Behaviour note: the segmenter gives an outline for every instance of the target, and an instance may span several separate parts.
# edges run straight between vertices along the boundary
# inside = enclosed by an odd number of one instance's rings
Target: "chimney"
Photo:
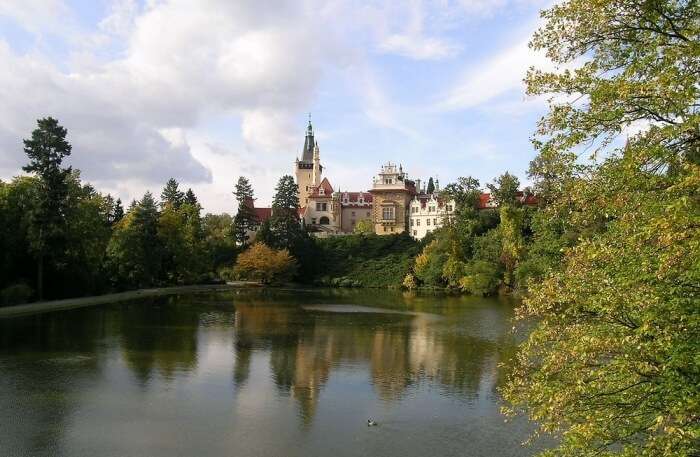
[[[419,194],[422,194],[421,189],[420,184],[421,186],[421,180],[419,179],[415,179],[416,192]]]

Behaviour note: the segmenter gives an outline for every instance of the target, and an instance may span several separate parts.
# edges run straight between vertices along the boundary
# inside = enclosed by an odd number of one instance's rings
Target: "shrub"
[[[417,285],[414,275],[410,273],[408,273],[405,277],[402,284],[405,289],[411,290],[416,289]]]
[[[14,305],[26,303],[30,301],[34,295],[33,289],[24,283],[17,283],[19,284],[14,284],[5,288],[0,291],[0,305],[6,306],[9,305]]]
[[[498,265],[485,261],[477,260],[467,264],[465,268],[465,275],[460,282],[460,288],[464,291],[474,295],[479,295],[483,296],[493,294],[499,286],[501,273]]]
[[[286,249],[278,250],[273,249],[262,243],[257,242],[238,256],[236,264],[233,271],[235,277],[243,279],[258,280],[266,284],[273,283],[282,283],[291,280],[295,273],[297,266],[296,262]]]

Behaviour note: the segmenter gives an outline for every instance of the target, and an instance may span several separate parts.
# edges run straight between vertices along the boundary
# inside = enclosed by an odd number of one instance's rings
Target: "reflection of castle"
[[[250,360],[250,349],[269,351],[271,375],[278,389],[296,399],[301,417],[305,423],[313,419],[321,392],[331,376],[333,369],[345,366],[358,366],[368,370],[371,382],[378,397],[385,402],[401,398],[410,386],[430,379],[448,391],[454,391],[471,396],[476,395],[484,375],[491,377],[494,373],[483,373],[485,369],[495,370],[493,362],[498,355],[495,344],[490,341],[458,336],[447,339],[431,317],[424,315],[372,315],[373,325],[357,325],[358,315],[337,316],[330,321],[296,307],[276,308],[250,303],[236,303],[236,339],[247,343],[236,345],[236,351],[245,353],[244,357],[236,356],[237,364]],[[235,374],[248,372],[246,366],[236,367]],[[396,319],[407,320],[406,325],[396,325]],[[297,323],[303,320],[307,324],[302,326]],[[346,325],[351,319],[356,325]],[[245,381],[236,379],[237,385]]]

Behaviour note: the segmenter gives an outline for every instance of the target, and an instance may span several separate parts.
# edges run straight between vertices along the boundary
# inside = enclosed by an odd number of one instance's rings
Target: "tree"
[[[237,252],[234,239],[231,235],[231,228],[233,223],[233,219],[228,213],[223,213],[219,215],[211,214],[206,214],[202,220],[203,241],[205,250],[209,259],[209,265],[212,272],[217,272],[223,265],[233,265]]]
[[[60,243],[65,234],[65,202],[68,191],[67,179],[71,171],[71,167],[65,168],[60,167],[65,157],[70,156],[72,147],[66,140],[67,130],[59,124],[57,120],[51,117],[37,120],[38,128],[33,131],[31,138],[24,140],[24,150],[29,159],[29,163],[23,167],[24,171],[36,174],[40,181],[40,187],[38,195],[39,203],[33,215],[31,226],[31,248],[37,263],[37,290],[39,300],[43,299],[44,287],[44,262],[48,252],[60,251]]]
[[[199,205],[197,198],[191,188],[188,188],[185,194],[184,198],[184,202],[189,204],[194,207]]]
[[[427,189],[426,190],[427,194],[432,194],[435,190],[435,186],[434,181],[432,177],[430,177],[427,185]]]
[[[162,260],[163,250],[161,238],[158,234],[159,224],[159,215],[155,200],[150,192],[146,192],[142,199],[136,203],[121,221],[115,226],[113,234],[107,247],[107,254],[109,265],[113,273],[113,280],[118,286],[133,287],[146,287],[154,285],[160,281],[162,270]]]
[[[170,203],[172,205],[177,209],[184,202],[185,196],[179,189],[179,184],[174,178],[171,178],[167,181],[166,185],[161,194],[161,207],[164,208],[166,204]]]
[[[358,221],[353,230],[355,234],[370,234],[374,233],[374,227],[370,219],[362,219]]]
[[[113,222],[116,223],[120,221],[124,216],[124,210],[122,204],[122,202],[120,198],[118,198],[115,203],[114,209],[113,212]]]
[[[495,179],[493,184],[487,184],[488,187],[495,202],[500,206],[505,205],[509,205],[513,206],[519,204],[518,193],[520,183],[517,177],[507,172]]]
[[[523,224],[523,209],[509,204],[504,204],[500,209],[500,223],[499,227],[501,244],[502,247],[500,259],[504,269],[504,274],[503,281],[505,286],[512,289],[515,285],[514,277],[514,273],[518,265],[524,254],[525,244],[522,234]]]
[[[541,179],[536,185],[549,190],[544,215],[561,218],[562,233],[577,233],[576,240],[563,250],[561,266],[530,285],[529,296],[518,311],[519,320],[536,323],[526,342],[521,346],[503,392],[510,413],[525,412],[545,431],[560,435],[559,445],[545,455],[560,456],[693,456],[698,454],[698,406],[700,402],[700,371],[698,367],[700,280],[700,185],[698,107],[700,96],[700,30],[698,1],[599,1],[567,0],[543,12],[545,23],[530,43],[535,50],[544,50],[554,63],[569,69],[557,71],[530,70],[526,79],[529,95],[550,95],[550,112],[540,121],[534,142],[539,158],[533,167]],[[591,152],[590,160],[572,164],[571,154],[584,148]],[[636,133],[628,131],[631,125],[642,126]]]
[[[276,250],[269,247],[262,243],[254,243],[252,246],[238,256],[234,270],[234,274],[238,277],[245,279],[258,280],[266,284],[275,283],[283,283],[290,280],[294,276],[296,268],[296,262],[287,249]]]
[[[273,241],[273,246],[277,248],[286,248],[293,252],[294,248],[305,235],[304,229],[302,229],[298,213],[299,208],[298,191],[296,184],[292,176],[286,175],[280,179],[276,188],[276,193],[273,200],[272,209],[272,215],[270,221],[270,229]]]
[[[36,260],[30,254],[30,228],[38,203],[38,195],[40,187],[39,178],[32,176],[15,177],[11,182],[7,183],[0,182],[0,289],[18,284],[33,284],[32,280],[36,273]]]
[[[240,176],[235,186],[234,194],[238,204],[238,211],[234,218],[232,229],[233,236],[238,243],[242,245],[247,244],[249,240],[248,232],[253,231],[257,226],[259,222],[254,211],[254,199],[252,187],[247,178]]]

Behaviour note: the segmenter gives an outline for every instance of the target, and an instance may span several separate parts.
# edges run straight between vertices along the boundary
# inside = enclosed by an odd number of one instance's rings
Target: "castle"
[[[336,191],[327,177],[323,177],[324,168],[321,163],[319,146],[314,137],[313,127],[309,119],[301,156],[295,160],[294,169],[300,208],[299,213],[300,221],[313,236],[322,237],[354,233],[358,225],[363,222],[364,229],[379,235],[397,234],[406,232],[416,239],[421,239],[431,232],[445,224],[455,213],[455,201],[443,195],[438,185],[429,192],[418,179],[410,179],[401,166],[389,162],[383,165],[372,181],[372,188],[368,191]],[[496,208],[496,204],[488,193],[483,193],[479,205],[480,209]],[[270,208],[254,208],[257,217],[261,223],[271,216]]]

